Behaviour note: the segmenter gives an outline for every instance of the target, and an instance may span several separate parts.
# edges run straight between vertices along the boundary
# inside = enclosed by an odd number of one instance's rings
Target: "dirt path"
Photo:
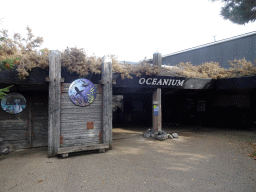
[[[113,149],[102,154],[96,152],[75,154],[66,159],[58,158],[47,158],[47,148],[30,149],[12,153],[6,156],[0,156],[0,191],[197,191],[234,191],[243,191],[256,192],[256,160],[247,155],[252,152],[252,147],[247,142],[256,142],[256,131],[240,131],[207,129],[179,128],[175,128],[165,130],[169,132],[176,132],[181,136],[177,139],[171,139],[164,141],[158,141],[151,139],[143,139],[142,134],[145,129],[113,129]]]

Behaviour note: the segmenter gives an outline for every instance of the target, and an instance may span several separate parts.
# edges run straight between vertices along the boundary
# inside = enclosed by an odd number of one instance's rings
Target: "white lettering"
[[[162,86],[163,85],[168,85],[168,83],[169,79],[164,79]]]
[[[153,79],[152,78],[148,78],[146,81],[146,84],[149,85],[152,83],[148,81]]]
[[[141,78],[139,81],[140,84],[144,84],[145,82],[145,78]]]
[[[152,84],[152,85],[156,85],[157,78],[154,78]]]
[[[156,85],[162,85],[162,79],[160,79]]]
[[[172,86],[175,86],[176,85],[178,80],[177,81],[176,79],[175,84],[173,80]]]
[[[186,80],[172,79],[164,79],[150,78],[144,79],[146,78],[140,78],[139,80],[139,84],[154,85],[161,85],[176,86],[183,86],[183,85],[185,81]]]
[[[179,79],[178,84],[179,86],[183,86],[183,84],[185,80],[180,81]]]

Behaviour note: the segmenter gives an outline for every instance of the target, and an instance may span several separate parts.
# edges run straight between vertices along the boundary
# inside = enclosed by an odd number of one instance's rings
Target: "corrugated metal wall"
[[[210,62],[212,61],[219,62],[220,66],[225,68],[229,68],[230,66],[227,61],[237,59],[241,59],[245,58],[248,61],[254,62],[256,58],[256,32],[254,34],[239,38],[219,43],[217,42],[214,44],[206,46],[202,46],[201,48],[192,49],[187,51],[181,52],[167,56],[163,56],[162,61],[162,65],[170,65],[174,66],[182,62],[190,62],[194,65],[199,65],[205,62]]]

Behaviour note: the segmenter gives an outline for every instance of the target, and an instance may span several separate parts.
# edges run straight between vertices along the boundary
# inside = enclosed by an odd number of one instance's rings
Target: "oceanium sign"
[[[185,80],[179,79],[175,79],[161,78],[157,77],[159,78],[141,78],[139,79],[139,83],[140,85],[144,85],[153,86],[151,85],[158,86],[173,86],[182,87],[184,84]]]

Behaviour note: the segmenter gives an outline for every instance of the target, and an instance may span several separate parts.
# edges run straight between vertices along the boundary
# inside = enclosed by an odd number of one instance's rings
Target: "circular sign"
[[[87,106],[89,105],[95,100],[96,96],[96,88],[94,84],[90,81],[82,78],[83,79],[78,79],[73,82],[72,83],[69,88],[69,97],[72,102],[76,105],[81,106]]]
[[[24,96],[18,93],[12,92],[14,93],[10,93],[5,96],[4,97],[1,101],[1,105],[2,109],[8,113],[13,114],[17,114],[21,112],[25,109],[26,105],[26,100]]]

